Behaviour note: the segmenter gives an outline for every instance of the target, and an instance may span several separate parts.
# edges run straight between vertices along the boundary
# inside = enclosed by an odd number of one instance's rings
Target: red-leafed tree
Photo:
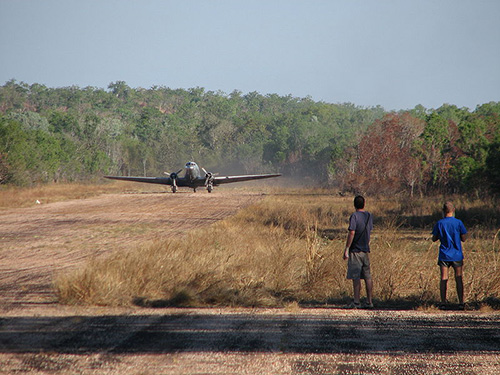
[[[351,186],[357,190],[369,193],[395,193],[406,189],[412,196],[422,177],[420,171],[420,164],[415,155],[414,148],[415,141],[423,131],[425,123],[407,113],[401,114],[392,113],[387,115],[382,119],[375,122],[366,132],[359,143],[357,164],[354,172],[349,177]]]

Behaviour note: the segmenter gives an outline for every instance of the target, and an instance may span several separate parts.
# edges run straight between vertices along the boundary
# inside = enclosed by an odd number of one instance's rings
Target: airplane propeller
[[[172,182],[172,192],[174,192],[174,194],[177,190],[177,183],[178,175],[182,170],[181,168],[179,171],[170,173],[170,177]],[[163,172],[166,174],[168,174],[168,172]]]
[[[207,172],[202,166],[202,169],[205,174],[205,184],[204,184],[208,191],[209,192],[211,192],[213,188],[214,174],[210,172]]]
[[[179,174],[183,169],[170,173],[164,170],[163,174],[170,177],[158,177],[136,176],[102,176],[109,179],[129,181],[167,185],[170,185],[172,192],[176,192],[179,186],[192,188],[195,192],[197,188],[204,186],[208,192],[212,191],[214,187],[223,184],[270,178],[282,176],[279,173],[271,174],[241,175],[237,176],[230,176],[216,177],[219,173],[212,173],[199,166],[194,162],[191,161],[186,163],[184,169],[186,174],[181,177]],[[201,172],[202,170],[205,174],[204,178]]]

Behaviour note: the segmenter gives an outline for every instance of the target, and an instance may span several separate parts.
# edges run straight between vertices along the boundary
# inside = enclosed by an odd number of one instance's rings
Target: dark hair
[[[357,209],[363,209],[365,205],[365,200],[363,196],[359,195],[354,198],[354,207]]]

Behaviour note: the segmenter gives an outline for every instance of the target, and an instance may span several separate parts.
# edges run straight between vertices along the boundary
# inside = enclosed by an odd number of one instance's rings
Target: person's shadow
[[[46,352],[75,354],[82,353],[155,353],[188,352],[258,352],[315,353],[436,353],[481,352],[500,353],[500,316],[496,314],[477,314],[449,312],[423,313],[384,310],[343,312],[326,309],[320,313],[318,308],[303,309],[298,313],[277,309],[270,311],[243,310],[236,313],[222,313],[218,310],[169,309],[156,314],[50,317],[5,317],[0,319],[0,353],[33,353]]]

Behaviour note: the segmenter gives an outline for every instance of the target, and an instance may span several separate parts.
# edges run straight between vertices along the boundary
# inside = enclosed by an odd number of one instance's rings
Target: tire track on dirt
[[[87,199],[60,202],[19,209],[12,209],[1,212],[0,229],[0,307],[7,308],[14,304],[52,303],[56,300],[51,290],[52,278],[56,273],[79,265],[92,258],[127,249],[149,241],[181,235],[185,232],[213,223],[235,213],[240,209],[260,199],[263,195],[256,193],[229,191],[220,191],[212,194],[176,193],[109,194]]]

